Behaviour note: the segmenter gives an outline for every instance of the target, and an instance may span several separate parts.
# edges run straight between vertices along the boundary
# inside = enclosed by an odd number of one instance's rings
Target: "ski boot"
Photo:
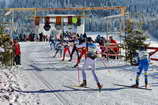
[[[134,88],[138,88],[138,86],[139,85],[135,84],[130,87]]]
[[[79,65],[77,64],[73,66],[75,67],[73,68],[75,68]]]
[[[148,88],[148,86],[149,85],[145,84],[145,88]]]
[[[72,59],[67,60],[70,62],[71,62]]]
[[[87,87],[87,83],[86,80],[83,80],[83,83],[82,83],[78,86],[83,87]]]
[[[97,83],[97,86],[99,90],[100,92],[103,86],[99,83]]]

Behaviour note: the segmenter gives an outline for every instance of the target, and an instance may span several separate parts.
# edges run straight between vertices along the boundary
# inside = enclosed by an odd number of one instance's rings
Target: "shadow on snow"
[[[43,89],[34,91],[27,91],[19,90],[15,90],[16,92],[25,93],[34,93],[35,94],[42,93],[40,94],[45,93],[52,93],[67,92],[81,92],[81,91],[85,92],[83,91],[87,92],[91,92],[95,91],[93,92],[97,91],[95,92],[99,91],[98,89],[90,88],[80,88],[82,89],[78,88],[74,88],[70,86],[64,86],[65,88],[69,88],[67,89],[61,89],[51,90],[47,90]],[[100,91],[117,91],[124,89],[129,89],[127,88],[123,88],[125,87],[121,88],[104,88]]]

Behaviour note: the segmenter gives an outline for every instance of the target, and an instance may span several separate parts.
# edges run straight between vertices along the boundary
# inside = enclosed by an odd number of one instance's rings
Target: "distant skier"
[[[87,48],[83,46],[84,47],[78,47],[77,49],[80,53],[78,58],[77,59],[77,63],[73,66],[76,67],[79,65],[79,64],[82,58],[85,57],[86,58],[87,51],[88,49]],[[82,44],[86,44],[86,39],[81,40],[83,39],[79,39],[79,44],[82,45]]]
[[[69,55],[70,57],[70,54],[69,43],[70,42],[66,41],[64,43],[64,49],[62,61],[66,60],[65,59],[65,56],[68,51]]]
[[[140,51],[138,53],[138,59],[139,69],[138,67],[139,71],[137,73],[136,80],[136,84],[131,87],[138,88],[139,86],[139,78],[143,70],[144,70],[145,85],[145,88],[147,88],[148,84],[148,77],[147,73],[149,65],[149,55],[147,51],[146,52],[146,47],[145,46],[141,46],[140,49]]]
[[[79,52],[76,46],[76,45],[80,44],[79,43],[78,39],[74,39],[73,42],[73,47],[71,52],[69,61],[71,61],[74,53],[76,50],[78,60],[79,58]]]
[[[50,47],[52,51],[53,47],[55,50],[55,40],[53,36],[50,36],[49,41]]]
[[[62,49],[63,51],[62,43],[59,39],[56,43],[55,48],[56,51],[53,57],[55,58],[59,51],[60,54],[60,57],[62,57]]]
[[[102,86],[99,81],[97,76],[95,72],[96,69],[95,60],[97,57],[97,53],[100,53],[101,52],[100,48],[97,47],[93,42],[92,38],[90,37],[87,38],[87,43],[83,43],[83,44],[77,46],[78,48],[81,47],[86,47],[88,49],[87,56],[84,62],[82,69],[83,82],[80,84],[80,87],[86,87],[87,86],[86,75],[85,70],[90,66],[93,68],[91,69],[92,71],[93,76],[97,84],[97,86],[99,89],[100,91],[102,87]]]

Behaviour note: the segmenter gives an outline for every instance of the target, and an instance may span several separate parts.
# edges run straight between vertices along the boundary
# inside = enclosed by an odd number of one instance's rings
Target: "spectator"
[[[21,65],[21,56],[20,58],[21,54],[20,45],[17,40],[14,40],[13,49],[15,56],[14,60],[15,60],[16,65]]]
[[[98,34],[95,40],[96,43],[99,43],[101,39],[101,36],[99,35]]]
[[[115,41],[111,35],[109,38],[109,42],[112,43],[117,44],[116,39]]]
[[[109,46],[113,46],[115,47],[111,48],[109,52],[112,54],[118,54],[119,53],[119,49],[117,45],[117,41],[112,38],[114,37],[110,36],[109,39],[109,41],[111,45]],[[115,59],[115,56],[111,56],[110,58]]]

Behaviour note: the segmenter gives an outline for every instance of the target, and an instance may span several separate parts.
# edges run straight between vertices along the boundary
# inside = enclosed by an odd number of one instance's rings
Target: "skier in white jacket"
[[[99,89],[99,91],[102,87],[102,85],[101,85],[95,72],[96,68],[96,64],[95,64],[97,56],[97,52],[98,54],[102,51],[101,50],[99,47],[98,48],[94,42],[93,44],[93,41],[91,37],[88,37],[86,42],[88,43],[83,43],[83,44],[76,46],[79,48],[84,47],[88,49],[88,50],[85,61],[84,62],[82,69],[83,82],[80,84],[80,87],[86,87],[87,85],[87,83],[86,78],[87,80],[86,75],[85,69],[86,70],[90,65],[92,69],[91,68],[93,76],[95,81],[96,81],[97,85],[97,86]]]

